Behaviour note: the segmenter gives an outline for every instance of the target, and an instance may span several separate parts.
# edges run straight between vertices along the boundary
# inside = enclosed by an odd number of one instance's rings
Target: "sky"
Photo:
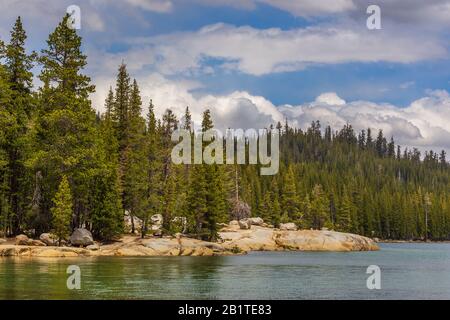
[[[382,129],[387,137],[394,136],[398,144],[421,149],[450,150],[450,0],[313,0],[17,0],[0,0],[0,39],[8,42],[10,28],[19,14],[28,34],[27,49],[39,51],[45,46],[45,42],[70,5],[77,5],[81,10],[81,29],[77,31],[83,38],[83,49],[89,58],[86,72],[98,88],[91,98],[96,109],[102,112],[107,91],[114,83],[118,66],[124,60],[132,77],[137,79],[146,105],[152,98],[159,116],[169,107],[181,116],[186,106],[190,106],[194,121],[199,122],[203,111],[211,108],[217,128],[264,128],[273,123],[287,119],[291,125],[305,129],[313,119],[337,129],[350,122],[357,131],[370,127],[375,130]],[[380,7],[381,29],[369,30],[366,21],[372,15],[366,10],[372,3]]]

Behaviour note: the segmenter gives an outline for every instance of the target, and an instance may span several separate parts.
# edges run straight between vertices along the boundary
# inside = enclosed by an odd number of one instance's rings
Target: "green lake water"
[[[399,244],[381,244],[381,250],[376,252],[327,253],[283,252],[256,252],[243,256],[209,257],[165,257],[131,258],[118,257],[49,259],[33,258],[0,258],[0,299],[450,299],[450,244],[446,243],[414,244],[403,243]],[[367,290],[366,281],[369,276],[366,272],[368,265],[378,265],[381,270],[381,290]],[[69,275],[65,272],[70,265],[78,265],[81,271],[81,290],[69,290],[65,284]]]

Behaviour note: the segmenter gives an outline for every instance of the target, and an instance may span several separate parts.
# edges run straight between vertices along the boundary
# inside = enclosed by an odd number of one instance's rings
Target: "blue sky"
[[[229,73],[218,70],[213,74],[197,75],[189,78],[199,80],[206,86],[197,92],[219,94],[228,93],[238,90],[245,90],[255,94],[264,96],[276,104],[298,104],[312,100],[324,91],[334,91],[347,100],[369,99],[376,102],[387,102],[405,106],[421,96],[429,89],[450,89],[449,73],[450,61],[447,57],[442,59],[418,61],[414,63],[387,63],[383,62],[365,63],[348,63],[319,65],[300,71],[276,73],[259,76],[238,72]],[[287,30],[306,27],[336,21],[337,17],[332,15],[323,17],[306,18],[296,16],[289,12],[263,4],[258,5],[252,10],[222,6],[192,5],[187,2],[177,6],[169,13],[141,12],[142,17],[151,24],[146,27],[139,26],[139,23],[128,25],[121,31],[124,36],[131,35],[145,37],[187,31],[195,31],[206,25],[224,23],[236,26],[250,26],[257,29],[276,28]],[[120,46],[112,46],[111,51],[127,49]]]
[[[449,52],[450,0],[401,0],[395,1],[333,0],[92,0],[0,0],[0,39],[7,41],[9,30],[17,15],[21,15],[29,35],[28,48],[39,51],[45,44],[45,40],[70,5],[80,6],[84,48],[89,57],[87,72],[97,86],[97,93],[92,97],[94,107],[101,110],[106,91],[114,82],[115,72],[122,59],[127,63],[131,75],[139,81],[145,103],[151,98],[158,104],[160,114],[168,107],[180,112],[189,104],[197,121],[206,106],[215,110],[217,123],[223,126],[261,127],[286,118],[294,125],[302,127],[315,117],[337,128],[348,120],[358,129],[373,126],[395,136],[400,143],[421,148],[450,148],[450,97],[450,65]],[[381,10],[382,30],[368,30],[366,26],[368,4],[378,4]]]

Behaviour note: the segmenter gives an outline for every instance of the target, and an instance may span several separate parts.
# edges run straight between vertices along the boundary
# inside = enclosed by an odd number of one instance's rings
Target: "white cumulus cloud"
[[[411,147],[416,147],[422,150],[439,150],[444,149],[450,152],[450,94],[444,90],[431,91],[425,96],[412,102],[408,107],[401,107],[390,104],[365,101],[346,101],[333,92],[324,93],[318,96],[314,101],[298,105],[287,105],[277,106],[267,99],[261,96],[256,96],[244,91],[237,91],[224,95],[198,95],[194,93],[196,89],[200,88],[202,84],[192,81],[170,80],[159,74],[155,73],[148,76],[138,78],[145,104],[144,113],[150,97],[156,106],[156,115],[161,116],[166,109],[171,108],[180,118],[184,113],[185,107],[189,106],[192,113],[194,122],[200,125],[202,113],[207,109],[211,109],[216,127],[222,130],[229,128],[241,129],[252,128],[256,129],[267,128],[270,124],[283,123],[287,119],[291,125],[304,129],[308,127],[312,121],[319,120],[323,126],[329,125],[336,130],[348,123],[352,124],[356,131],[370,128],[375,131],[382,129],[385,135],[389,138],[393,136],[398,144]],[[101,111],[107,90],[111,84],[111,78],[95,78],[99,91],[93,96],[94,106]]]
[[[129,54],[140,53],[141,64],[156,62],[154,67],[163,74],[189,73],[202,72],[208,64],[208,59],[216,59],[216,67],[258,76],[276,72],[295,71],[316,64],[335,64],[351,62],[379,62],[410,63],[430,59],[445,57],[448,49],[440,40],[429,35],[425,37],[413,34],[393,34],[389,31],[371,32],[363,28],[352,28],[319,26],[286,30],[277,28],[259,29],[248,26],[240,27],[219,23],[203,27],[197,31],[182,32],[152,37],[128,39],[128,43],[132,45]]]

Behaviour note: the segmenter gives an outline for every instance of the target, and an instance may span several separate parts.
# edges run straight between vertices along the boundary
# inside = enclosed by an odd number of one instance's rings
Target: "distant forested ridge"
[[[274,176],[259,176],[259,165],[173,165],[170,154],[175,143],[171,141],[171,133],[178,128],[189,130],[194,134],[189,107],[183,115],[175,114],[168,108],[160,120],[155,115],[153,102],[143,107],[138,83],[129,76],[125,63],[119,66],[115,87],[110,88],[103,114],[96,114],[88,97],[95,89],[83,71],[86,65],[86,57],[81,50],[81,39],[74,30],[67,27],[67,15],[49,36],[46,48],[39,53],[26,53],[26,35],[19,17],[12,30],[9,42],[0,42],[0,232],[9,236],[28,231],[36,234],[51,231],[63,239],[75,228],[85,226],[99,239],[110,240],[123,232],[124,211],[144,221],[140,233],[144,235],[151,232],[149,218],[156,213],[164,216],[164,232],[169,235],[183,230],[176,217],[187,217],[187,234],[204,239],[216,240],[219,224],[240,216],[259,216],[275,226],[283,222],[294,222],[303,228],[326,228],[386,239],[450,239],[450,171],[445,152],[428,151],[424,156],[416,149],[401,148],[391,137],[384,137],[382,131],[355,132],[350,124],[337,131],[314,122],[305,131],[290,127],[288,123],[268,124],[268,129],[280,132],[280,173]],[[214,115],[205,110],[201,126],[203,131],[214,128]],[[33,66],[40,66],[41,88],[32,88]]]

